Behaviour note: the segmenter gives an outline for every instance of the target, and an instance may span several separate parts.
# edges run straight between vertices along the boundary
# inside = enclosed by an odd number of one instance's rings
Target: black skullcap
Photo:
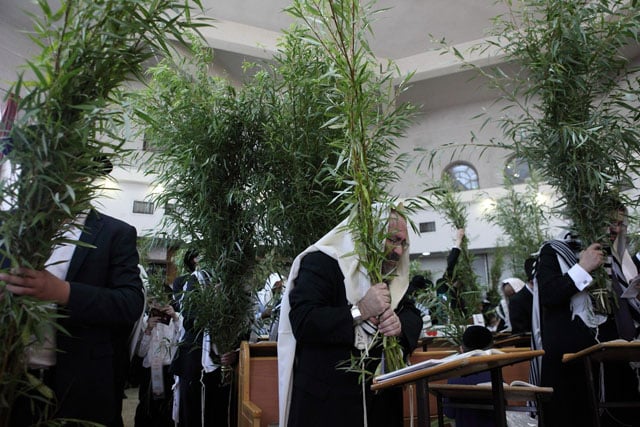
[[[467,327],[463,335],[462,340],[462,344],[465,351],[469,351],[479,349],[485,349],[491,346],[493,342],[493,336],[490,330],[483,326],[477,325],[472,325]]]

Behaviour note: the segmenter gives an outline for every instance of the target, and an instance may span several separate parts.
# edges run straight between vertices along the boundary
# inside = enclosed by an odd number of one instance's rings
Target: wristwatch
[[[357,305],[353,305],[350,310],[353,318],[353,323],[356,324],[360,324],[362,321],[362,316],[360,311]]]

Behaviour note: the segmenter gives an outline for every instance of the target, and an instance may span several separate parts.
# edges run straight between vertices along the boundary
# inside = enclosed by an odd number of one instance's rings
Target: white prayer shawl
[[[524,288],[525,284],[522,280],[518,278],[513,277],[503,280],[503,283],[508,283],[513,289],[515,293],[519,292],[522,288]]]
[[[368,273],[361,265],[355,253],[354,238],[347,229],[348,219],[344,221],[296,257],[291,268],[282,299],[277,345],[278,349],[279,405],[279,427],[286,427],[288,422],[288,416],[293,379],[293,365],[295,357],[296,341],[292,331],[289,315],[290,309],[289,294],[295,284],[302,258],[310,252],[320,251],[338,261],[339,266],[344,278],[347,301],[351,304],[355,304],[360,301],[371,286],[371,282]],[[409,251],[405,250],[396,267],[396,274],[389,286],[391,294],[391,304],[394,310],[408,288],[409,258]],[[356,335],[364,334],[360,325],[355,325]]]
[[[532,350],[542,350],[541,325],[539,298],[539,288],[537,280],[535,276],[535,271],[534,269],[533,288],[532,324],[531,347]],[[531,360],[530,373],[530,383],[539,386],[541,385],[541,379],[542,357],[539,356]]]
[[[588,328],[595,328],[604,323],[607,319],[606,315],[599,314],[594,312],[592,300],[586,288],[572,296],[570,302],[570,306],[572,313],[572,319],[579,317]],[[578,259],[576,255],[565,242],[556,240],[549,243],[556,252],[558,261],[561,269],[562,274],[566,274],[578,263]]]
[[[177,350],[180,337],[184,334],[183,321],[182,315],[178,313],[178,320],[171,319],[168,325],[158,322],[149,335],[143,333],[140,339],[137,351],[138,356],[143,357],[142,366],[149,369],[154,363],[166,366],[170,365],[175,356]],[[143,322],[143,330],[147,329],[149,316],[145,314]]]
[[[135,324],[130,335],[129,340],[129,360],[132,360],[137,348],[143,332],[145,328],[144,321],[145,323],[145,309],[144,309],[147,305],[147,292],[149,285],[147,272],[141,264],[138,264],[140,275],[141,280],[143,284],[143,289],[144,303],[143,307],[141,314]]]
[[[618,278],[618,282],[621,287],[623,292],[626,291],[633,279],[636,278],[638,270],[627,249],[626,248],[626,234],[624,231],[619,233],[612,247],[612,255],[614,259],[612,263],[612,267],[614,272]],[[625,298],[631,308],[640,314],[640,301],[632,296],[628,298]]]

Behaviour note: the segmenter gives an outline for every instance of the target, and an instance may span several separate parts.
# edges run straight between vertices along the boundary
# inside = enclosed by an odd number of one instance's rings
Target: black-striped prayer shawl
[[[541,318],[539,298],[539,288],[537,278],[538,259],[533,268],[534,285],[533,290],[534,296],[533,300],[532,319],[532,325],[531,346],[532,350],[539,350],[543,349],[542,345],[541,328]],[[551,246],[554,251],[561,260],[560,264],[563,274],[566,273],[564,266],[568,266],[569,268],[578,262],[578,258],[566,240],[557,240],[544,241],[538,254],[539,254],[543,247],[547,245]],[[542,357],[540,356],[535,358],[531,361],[530,376],[530,383],[537,385],[541,385],[541,379]]]

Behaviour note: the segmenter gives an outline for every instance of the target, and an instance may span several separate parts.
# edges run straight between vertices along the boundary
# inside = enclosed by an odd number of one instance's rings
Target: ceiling
[[[491,19],[505,10],[505,6],[492,0],[380,0],[373,5],[375,9],[387,9],[376,15],[373,25],[374,38],[371,45],[376,55],[384,58],[397,59],[410,56],[433,49],[436,45],[432,40],[445,38],[453,45],[482,38],[491,24]],[[206,14],[216,20],[244,25],[248,31],[255,29],[258,33],[263,30],[278,32],[286,28],[293,22],[293,18],[283,10],[292,2],[286,0],[204,0]]]
[[[373,35],[370,45],[375,55],[380,59],[393,59],[405,72],[416,71],[418,80],[421,72],[433,72],[434,65],[443,62],[440,53],[435,51],[439,46],[437,40],[445,39],[449,44],[458,45],[475,42],[485,37],[493,18],[506,10],[505,6],[492,0],[380,0],[374,4],[374,10],[379,10],[372,25]],[[203,5],[207,16],[214,19],[213,28],[203,31],[208,43],[217,50],[216,61],[233,76],[238,76],[243,60],[268,59],[273,54],[282,31],[294,23],[294,18],[283,10],[290,5],[290,0],[204,0]]]
[[[459,45],[483,38],[491,24],[491,19],[505,10],[505,6],[492,0],[379,0],[374,5],[374,9],[379,10],[372,25],[373,35],[370,45],[378,59],[394,59],[403,71],[410,72],[417,71],[416,79],[420,79],[420,73],[426,71],[432,73],[443,60],[440,54],[434,51],[438,44],[433,41],[445,38],[449,44]],[[290,0],[202,0],[205,14],[213,20],[213,27],[203,31],[208,43],[216,50],[216,62],[234,79],[240,78],[244,60],[269,59],[275,51],[282,30],[288,28],[295,20],[283,10],[290,5]],[[39,10],[34,1],[14,0],[0,0],[2,11],[0,17],[0,58],[0,76],[11,75],[14,64],[21,63],[32,56],[33,45],[28,40],[26,33],[32,29],[31,17],[23,12]],[[60,0],[49,0],[54,10]],[[450,72],[446,69],[435,74],[441,75]]]

